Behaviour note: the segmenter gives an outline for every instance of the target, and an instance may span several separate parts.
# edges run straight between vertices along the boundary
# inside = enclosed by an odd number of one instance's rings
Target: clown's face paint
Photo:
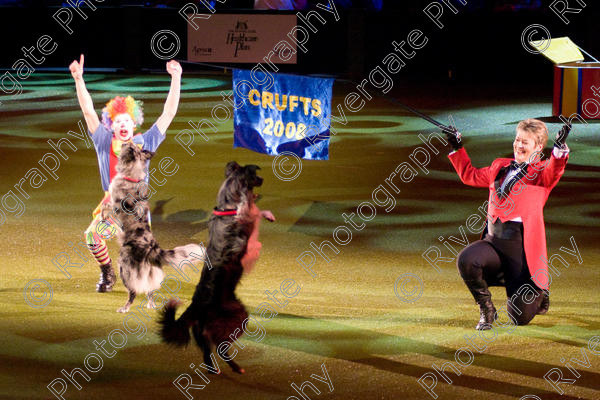
[[[123,141],[126,141],[131,139],[133,135],[135,124],[131,116],[127,113],[123,113],[116,115],[112,123],[112,128],[116,138]]]

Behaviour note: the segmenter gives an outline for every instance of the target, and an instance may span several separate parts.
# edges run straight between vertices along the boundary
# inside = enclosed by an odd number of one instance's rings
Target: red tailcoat
[[[489,191],[488,208],[488,219],[493,222],[499,218],[503,222],[519,217],[523,220],[525,254],[530,273],[537,286],[542,289],[548,289],[549,278],[548,274],[547,255],[543,209],[550,192],[558,182],[563,173],[569,156],[559,159],[552,156],[548,159],[530,164],[526,175],[515,185],[506,199],[501,199],[497,196],[496,192],[512,159],[506,158],[495,159],[490,166],[482,168],[473,167],[466,151],[462,148],[448,156],[463,183],[476,187],[488,187]]]

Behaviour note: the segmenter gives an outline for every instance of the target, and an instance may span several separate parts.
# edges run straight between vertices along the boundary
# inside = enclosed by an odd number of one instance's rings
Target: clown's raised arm
[[[175,116],[177,111],[180,97],[182,67],[177,61],[171,60],[166,65],[167,72],[171,75],[171,83],[169,92],[162,113],[156,122],[156,125],[161,133],[164,135]]]
[[[100,124],[99,119],[97,114],[94,109],[92,98],[87,90],[83,77],[84,55],[81,54],[79,63],[75,60],[70,64],[69,68],[75,82],[78,101],[83,113],[89,132],[94,133]]]

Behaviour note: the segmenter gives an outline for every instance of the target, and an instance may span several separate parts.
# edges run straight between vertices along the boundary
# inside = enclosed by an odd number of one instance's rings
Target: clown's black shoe
[[[96,286],[96,292],[102,293],[111,291],[116,281],[116,276],[111,263],[100,266],[101,271],[100,278]]]

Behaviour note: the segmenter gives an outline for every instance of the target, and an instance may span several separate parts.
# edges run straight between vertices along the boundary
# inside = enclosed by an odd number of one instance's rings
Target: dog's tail
[[[171,299],[165,306],[159,318],[158,322],[160,326],[160,334],[164,342],[178,346],[184,346],[188,344],[190,340],[190,327],[194,324],[195,320],[192,304],[190,305],[182,315],[176,321],[175,317],[178,301]],[[207,258],[206,254],[206,250],[203,246],[195,244],[188,244],[188,245],[177,247],[171,250],[166,250],[157,248],[153,258],[156,265],[162,265],[169,264],[180,272],[186,264],[196,270],[195,265],[199,264]]]
[[[178,270],[179,270],[185,265],[191,266],[195,271],[195,266],[205,261],[206,257],[206,250],[204,246],[193,244],[186,245],[177,247],[171,250],[166,250],[162,249],[157,246],[155,252],[151,257],[156,265],[164,265],[169,264]]]
[[[160,327],[160,335],[162,338],[163,342],[177,346],[184,346],[188,344],[190,340],[190,327],[194,322],[191,318],[191,305],[176,321],[175,316],[177,307],[180,303],[172,298],[165,306],[158,320],[158,323]]]

